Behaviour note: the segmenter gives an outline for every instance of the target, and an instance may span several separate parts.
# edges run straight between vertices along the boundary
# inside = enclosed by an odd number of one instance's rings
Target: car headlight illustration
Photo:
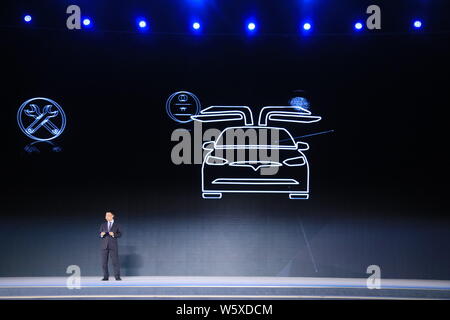
[[[228,162],[225,158],[213,156],[208,156],[205,161],[206,164],[209,165],[224,165],[228,163]]]
[[[288,166],[302,166],[306,164],[306,159],[302,156],[298,156],[300,157],[296,157],[284,160],[283,163],[284,164]]]

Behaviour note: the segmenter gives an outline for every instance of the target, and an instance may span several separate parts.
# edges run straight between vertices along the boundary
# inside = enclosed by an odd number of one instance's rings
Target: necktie
[[[111,222],[108,222],[108,233],[111,229]]]

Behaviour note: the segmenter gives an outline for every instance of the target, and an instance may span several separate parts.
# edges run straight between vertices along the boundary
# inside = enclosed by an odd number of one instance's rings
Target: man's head
[[[115,214],[113,212],[109,211],[107,211],[105,215],[105,219],[108,221],[112,221],[114,218]]]

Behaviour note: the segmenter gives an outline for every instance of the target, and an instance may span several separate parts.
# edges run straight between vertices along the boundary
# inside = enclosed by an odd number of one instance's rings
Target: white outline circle
[[[166,111],[171,119],[177,122],[182,123],[187,123],[193,121],[191,118],[188,120],[183,121],[176,118],[172,113],[170,109],[170,104],[175,96],[179,94],[186,94],[192,97],[196,103],[196,109],[194,114],[192,115],[198,115],[200,111],[201,107],[201,105],[200,101],[195,94],[192,93],[187,91],[178,91],[169,96],[169,97],[166,102]]]
[[[66,125],[66,116],[61,106],[53,100],[43,97],[35,97],[37,98],[32,98],[24,102],[20,107],[17,113],[17,120],[19,127],[24,134],[30,138],[37,141],[49,141],[54,139],[61,135],[65,129]],[[60,113],[62,119],[62,123],[61,128],[60,128],[58,133],[52,137],[44,139],[45,138],[39,138],[34,136],[26,131],[22,121],[22,115],[23,109],[31,102],[35,100],[44,100],[50,103],[57,108]]]

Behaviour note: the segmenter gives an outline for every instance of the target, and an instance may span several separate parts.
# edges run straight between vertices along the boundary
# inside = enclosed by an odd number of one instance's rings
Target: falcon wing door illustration
[[[268,126],[268,122],[287,122],[304,124],[321,121],[321,116],[313,116],[309,110],[300,107],[286,106],[267,106],[262,108],[259,115],[258,125],[254,125],[251,109],[245,106],[211,106],[192,118],[197,121],[208,122],[243,120],[245,125],[225,128],[216,140],[204,143],[202,148],[207,151],[203,161],[201,174],[202,182],[202,196],[206,199],[221,199],[224,193],[280,193],[287,194],[290,199],[309,199],[309,166],[307,158],[304,152],[310,148],[306,142],[296,142],[289,131],[282,127],[276,126]]]
[[[312,116],[310,111],[304,108],[296,106],[266,106],[261,109],[259,117],[259,126],[267,126],[268,121],[276,121],[298,123],[310,123],[317,122],[321,120],[321,116]]]
[[[191,119],[202,122],[220,122],[236,120],[243,120],[246,125],[253,125],[253,118],[251,110],[248,106],[211,106],[201,111],[199,115],[192,116]]]

